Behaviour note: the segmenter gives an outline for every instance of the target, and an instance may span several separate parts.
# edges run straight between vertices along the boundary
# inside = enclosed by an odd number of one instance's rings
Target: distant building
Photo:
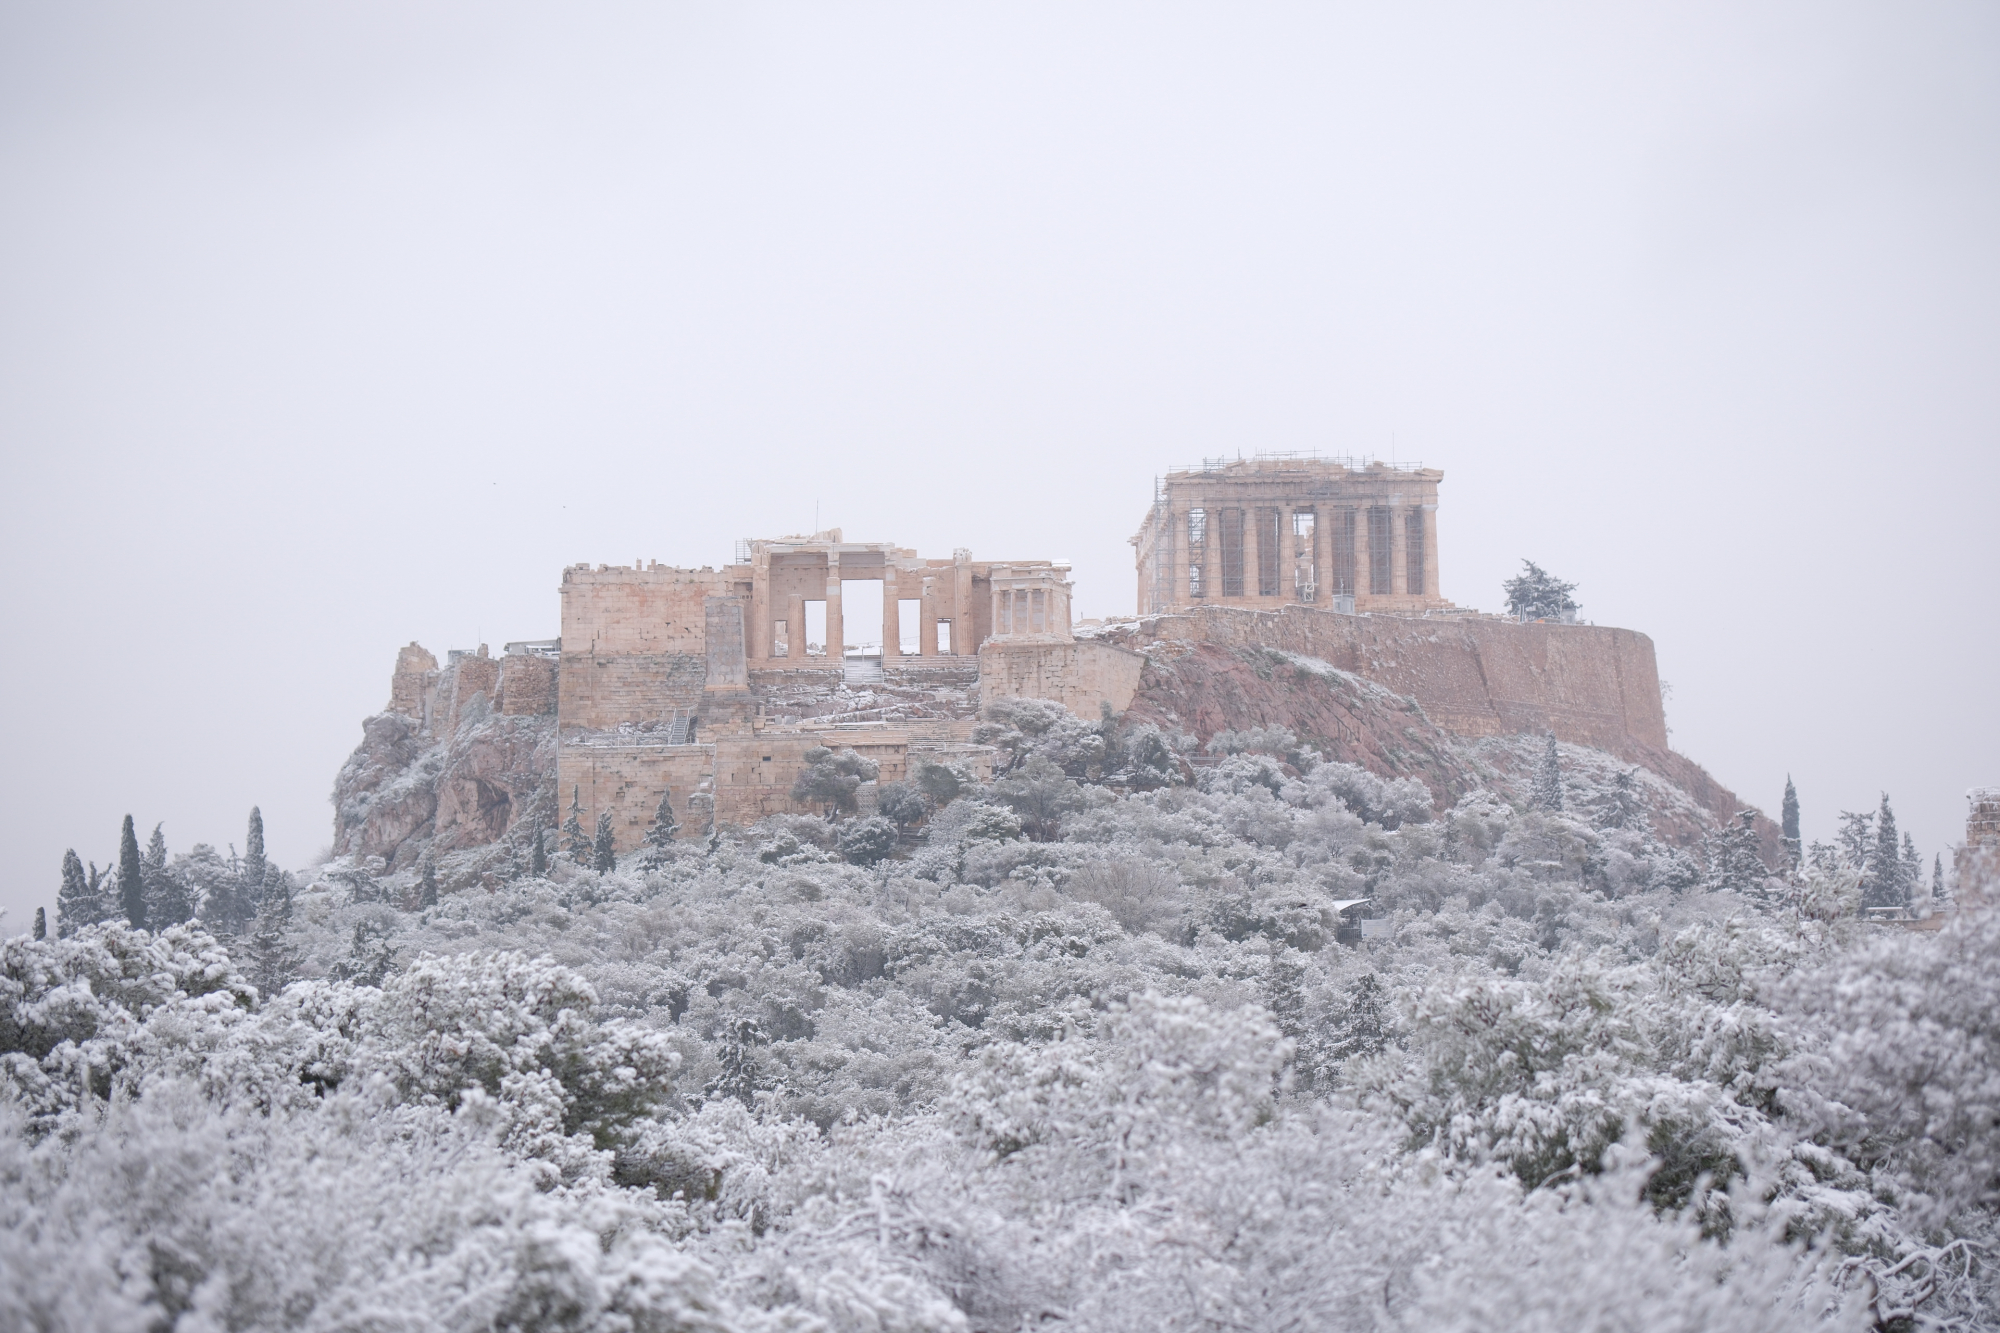
[[[1418,612],[1449,607],[1438,591],[1437,489],[1444,473],[1417,465],[1268,453],[1173,471],[1156,481],[1153,504],[1132,544],[1136,547],[1140,615],[1161,614],[1209,604],[1269,609],[1295,604],[1342,611]]]

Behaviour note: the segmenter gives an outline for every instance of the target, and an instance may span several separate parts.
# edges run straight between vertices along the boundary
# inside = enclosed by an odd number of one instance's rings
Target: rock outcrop
[[[401,651],[393,680],[390,710],[363,722],[363,739],[336,777],[333,854],[380,859],[394,870],[411,864],[427,850],[452,851],[498,844],[526,818],[555,823],[553,790],[557,752],[553,664],[539,659],[463,654],[440,671],[429,653],[413,644]]]
[[[1164,640],[1142,646],[1148,662],[1127,718],[1194,735],[1203,744],[1220,732],[1275,726],[1289,729],[1330,759],[1359,764],[1384,777],[1415,777],[1430,787],[1441,810],[1480,786],[1525,791],[1545,739],[1533,733],[1466,735],[1440,725],[1419,701],[1375,680],[1316,658],[1281,648]],[[1625,733],[1605,729],[1591,732],[1589,742],[1565,742],[1565,762],[1587,788],[1609,783],[1618,764],[1641,770],[1651,779],[1636,784],[1641,804],[1661,838],[1690,847],[1734,817],[1743,806],[1738,797],[1685,757]],[[1779,830],[1759,814],[1757,826],[1774,864],[1779,851]]]

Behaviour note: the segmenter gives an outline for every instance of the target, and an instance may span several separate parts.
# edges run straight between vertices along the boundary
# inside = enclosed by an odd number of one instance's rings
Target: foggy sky
[[[559,570],[572,561],[722,564],[736,539],[827,527],[940,555],[1072,559],[1079,616],[1134,609],[1131,547],[1156,473],[1209,456],[1302,449],[1419,459],[1446,472],[1438,518],[1444,595],[1490,611],[1523,556],[1579,583],[1586,618],[1653,636],[1676,747],[1771,814],[1791,772],[1814,838],[1888,791],[1926,858],[1962,835],[1966,786],[2000,782],[1993,502],[2000,476],[2000,12],[1988,3],[1594,6],[1074,5],[718,6],[65,5],[0,9],[0,430],[9,750],[0,815],[2,932],[53,902],[64,847],[104,864],[127,811],[171,845],[242,843],[245,812],[261,803],[275,860],[297,868],[330,842],[332,777],[386,697],[395,652],[556,635]]]

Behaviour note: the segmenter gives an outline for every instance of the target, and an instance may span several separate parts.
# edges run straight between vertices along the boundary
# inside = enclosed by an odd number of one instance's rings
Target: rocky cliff
[[[414,863],[427,849],[444,852],[497,844],[526,819],[555,822],[556,736],[552,666],[538,659],[467,654],[440,670],[429,653],[412,644],[399,654],[388,711],[365,720],[362,741],[340,770],[334,786],[334,854],[381,859],[392,870]]]
[[[1220,732],[1275,726],[1287,728],[1331,759],[1359,764],[1383,776],[1416,777],[1430,787],[1440,810],[1479,786],[1524,791],[1546,742],[1538,730],[1467,735],[1439,724],[1426,702],[1322,659],[1276,647],[1177,640],[1140,645],[1147,660],[1128,718],[1191,734],[1204,744]],[[1567,741],[1562,747],[1563,763],[1586,801],[1622,768],[1641,771],[1637,790],[1657,833],[1668,842],[1690,847],[1746,807],[1690,759],[1626,733],[1593,727],[1590,742]],[[1779,853],[1777,826],[1757,816],[1769,859]]]

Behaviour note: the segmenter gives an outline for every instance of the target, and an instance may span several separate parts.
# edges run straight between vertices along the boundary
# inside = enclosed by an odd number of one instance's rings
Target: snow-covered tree
[[[74,849],[67,849],[64,855],[57,901],[57,932],[60,937],[67,938],[82,928],[103,920],[107,912],[95,886],[86,876],[83,864]]]
[[[1904,863],[1899,854],[1898,831],[1889,798],[1885,792],[1873,824],[1873,836],[1866,865],[1863,905],[1865,910],[1885,912],[1904,912],[1910,907],[1912,886],[1906,876]]]
[[[580,799],[580,784],[574,784],[572,801],[561,829],[564,845],[563,850],[572,862],[580,866],[588,865],[592,858],[593,846],[590,838],[583,829]]]
[[[857,795],[861,783],[876,780],[880,766],[849,748],[836,752],[825,746],[815,746],[805,751],[803,768],[791,789],[791,798],[798,804],[815,807],[826,817],[832,819],[855,812],[858,806]]]
[[[1523,560],[1524,573],[1505,581],[1503,587],[1510,613],[1525,619],[1542,619],[1557,620],[1574,615],[1579,608],[1571,595],[1578,585],[1555,578],[1530,561]]]
[[[1781,809],[1781,832],[1788,859],[1790,871],[1796,872],[1801,861],[1803,845],[1801,836],[1800,811],[1796,790],[1791,776],[1787,774]]]
[[[136,927],[145,928],[147,918],[142,866],[132,816],[128,813],[124,818],[120,838],[120,852],[117,881],[119,907],[126,920]]]
[[[245,847],[239,872],[244,891],[242,895],[246,909],[253,910],[259,903],[266,872],[265,831],[260,808],[254,805],[248,816]]]
[[[545,877],[549,868],[546,846],[546,832],[540,820],[536,819],[530,825],[528,831],[529,862],[528,867],[530,875],[537,877]]]
[[[671,800],[671,790],[663,787],[661,797],[644,839],[650,859],[657,862],[672,846],[680,828]]]
[[[1533,787],[1533,797],[1537,808],[1558,813],[1564,810],[1563,778],[1558,743],[1551,731],[1546,737],[1544,752],[1536,771]]]
[[[599,874],[608,873],[616,867],[616,858],[612,815],[607,811],[599,813],[596,823],[591,862],[593,869]]]
[[[1711,891],[1735,893],[1760,900],[1770,898],[1770,871],[1762,859],[1759,836],[1755,828],[1756,812],[1744,809],[1738,812],[1735,822],[1723,829],[1709,852],[1709,886]]]

